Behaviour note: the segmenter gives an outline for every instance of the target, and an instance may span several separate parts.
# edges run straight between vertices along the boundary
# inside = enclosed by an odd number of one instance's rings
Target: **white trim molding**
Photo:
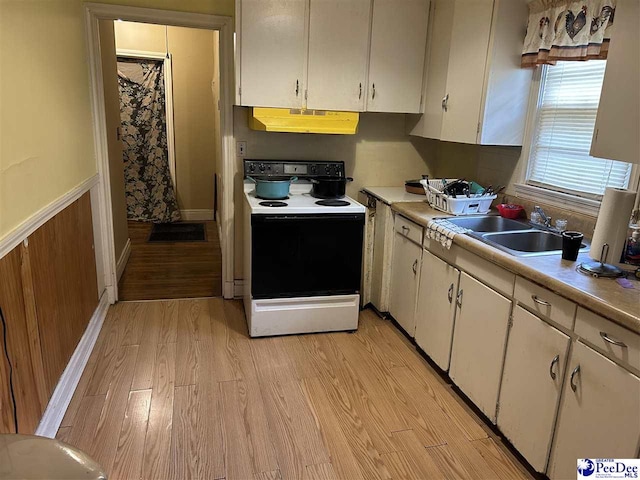
[[[181,217],[183,221],[214,221],[214,209],[185,209],[180,211]]]
[[[224,298],[234,298],[234,209],[233,186],[237,168],[234,150],[233,121],[234,79],[234,25],[232,17],[106,4],[92,3],[84,3],[85,13],[91,93],[94,141],[101,189],[100,201],[101,239],[103,248],[106,282],[111,303],[117,301],[117,261],[113,238],[113,217],[110,188],[109,164],[107,143],[103,77],[100,53],[99,20],[120,20],[173,26],[219,30],[220,38],[219,54],[220,58],[220,104],[221,112],[220,131],[222,143],[221,161],[222,193],[220,212],[222,263],[223,293]]]
[[[42,208],[26,220],[11,231],[0,240],[0,258],[2,258],[43,225],[82,196],[98,183],[98,175],[95,174],[49,204]]]
[[[235,280],[234,283],[234,298],[240,299],[243,298],[245,289],[245,281],[243,280]]]
[[[109,305],[108,295],[104,292],[99,303],[91,318],[87,327],[63,373],[55,389],[37,429],[34,434],[54,439],[76,389],[96,342],[104,321]]]
[[[117,278],[119,282],[124,272],[127,263],[131,254],[131,241],[129,237],[123,249],[117,263]]]

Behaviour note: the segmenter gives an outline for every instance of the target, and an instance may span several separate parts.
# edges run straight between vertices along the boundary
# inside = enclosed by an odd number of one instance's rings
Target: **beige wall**
[[[1,0],[0,5],[0,239],[35,213],[96,173],[93,137],[83,10],[81,1],[58,0],[26,1]]]
[[[176,167],[177,193],[180,209],[203,209],[212,210],[214,202],[214,178],[216,165],[215,124],[215,102],[212,87],[214,76],[214,32],[208,30],[174,27],[167,27],[165,36],[165,26],[114,21],[117,48],[122,49],[165,53],[167,48],[172,57]]]
[[[0,239],[38,211],[96,173],[89,91],[89,77],[85,34],[84,3],[80,0],[0,0]],[[102,3],[122,4],[143,7],[232,16],[234,12],[234,0],[106,0]]]
[[[410,137],[405,134],[405,115],[361,113],[357,135],[330,135],[278,133],[253,131],[248,128],[248,108],[234,107],[234,132],[236,141],[247,141],[247,158],[271,158],[295,160],[325,160],[344,161],[347,174],[355,179],[347,188],[347,194],[355,198],[359,190],[365,186],[403,186],[406,179],[419,178],[421,174],[432,174],[435,168],[435,158],[433,154],[434,143],[425,139]],[[243,240],[241,215],[243,210],[242,159],[238,158],[238,173],[235,186],[236,220],[235,225],[235,278],[243,278],[242,261],[242,250]]]

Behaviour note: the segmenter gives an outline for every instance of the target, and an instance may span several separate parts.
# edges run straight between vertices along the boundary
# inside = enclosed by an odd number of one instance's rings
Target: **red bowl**
[[[524,207],[520,205],[512,204],[498,204],[497,208],[501,216],[505,218],[512,219],[516,219],[520,217],[524,211]]]

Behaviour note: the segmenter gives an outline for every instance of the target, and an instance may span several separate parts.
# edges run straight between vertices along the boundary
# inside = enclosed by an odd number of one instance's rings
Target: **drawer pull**
[[[449,288],[448,291],[448,300],[450,304],[452,303],[453,299],[453,294],[454,284],[452,283]]]
[[[570,381],[570,385],[573,392],[576,392],[577,388],[577,386],[574,382],[574,378],[580,371],[580,365],[579,365],[575,367],[571,374]]]
[[[457,295],[456,298],[456,305],[460,308],[462,308],[462,304],[463,290],[460,290]]]
[[[600,335],[600,336],[607,342],[611,344],[625,348],[627,348],[627,345],[621,341],[613,339],[614,338],[609,337],[607,333],[602,331],[601,330]]]
[[[554,371],[554,366],[558,364],[559,360],[559,355],[556,355],[553,359],[550,365],[549,370],[550,377],[554,380],[555,380],[557,376],[555,372]]]
[[[408,234],[410,230],[410,228],[408,227],[403,225],[402,228],[401,226],[403,232],[407,231],[405,232]]]
[[[534,302],[541,305],[549,307],[551,307],[551,303],[548,302],[537,297],[537,295],[533,294],[531,297]]]

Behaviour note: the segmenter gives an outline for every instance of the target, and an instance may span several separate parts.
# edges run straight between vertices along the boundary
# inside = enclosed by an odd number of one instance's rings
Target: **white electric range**
[[[348,196],[332,200],[314,198],[311,194],[312,184],[308,181],[316,176],[313,172],[329,164],[333,167],[332,176],[344,177],[344,162],[303,162],[264,160],[244,160],[245,176],[249,174],[254,178],[268,178],[270,171],[282,177],[282,172],[295,169],[299,181],[291,185],[288,198],[279,200],[265,200],[257,197],[254,184],[246,179],[244,186],[244,267],[245,285],[244,302],[250,336],[254,337],[357,329],[359,312],[364,226],[366,208]]]

